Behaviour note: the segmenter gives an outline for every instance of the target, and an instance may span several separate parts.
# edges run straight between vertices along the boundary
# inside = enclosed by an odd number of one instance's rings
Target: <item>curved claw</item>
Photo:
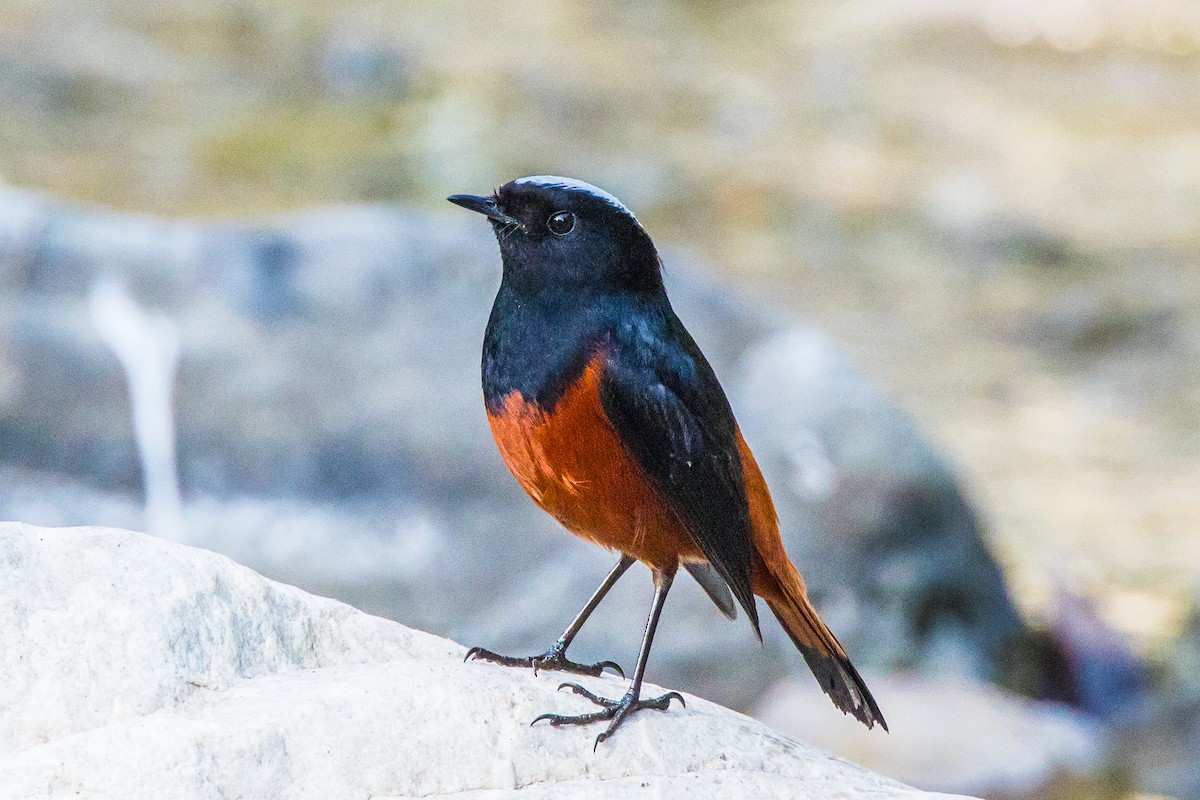
[[[686,702],[684,698],[679,692],[672,691],[660,698],[664,702],[664,706],[668,708],[671,700],[676,699],[680,702],[681,706],[686,709]]]
[[[463,659],[464,663],[472,659],[485,649],[481,647],[477,646],[469,649]]]
[[[537,717],[530,723],[530,727],[543,720],[549,719],[551,722],[556,715],[551,713],[543,713]]]
[[[566,682],[557,687],[560,691],[564,688],[570,688],[574,693],[583,697],[597,705],[610,708],[617,704],[616,701],[609,700],[601,697],[588,690],[584,687],[575,683]]]
[[[613,661],[602,661],[595,665],[595,666],[599,668],[599,673],[602,674],[604,669],[610,669],[617,674],[623,680],[627,677],[620,665]]]

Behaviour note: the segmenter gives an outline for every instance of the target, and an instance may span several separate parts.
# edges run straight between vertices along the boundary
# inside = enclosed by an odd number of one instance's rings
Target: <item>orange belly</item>
[[[590,363],[579,380],[559,400],[550,412],[545,412],[515,392],[506,396],[498,413],[488,415],[493,435],[507,467],[531,498],[572,533],[611,550],[624,552],[654,567],[672,568],[680,562],[705,560],[693,540],[622,444],[603,412],[599,392],[602,367],[598,359]]]

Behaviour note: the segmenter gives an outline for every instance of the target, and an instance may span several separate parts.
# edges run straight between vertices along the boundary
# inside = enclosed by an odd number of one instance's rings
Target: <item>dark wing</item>
[[[702,588],[722,613],[731,620],[736,619],[737,613],[736,606],[728,585],[711,564],[700,562],[684,563],[685,568]]]
[[[736,425],[729,404],[712,369],[677,319],[669,319],[666,332],[625,345],[617,342],[609,352],[599,391],[605,414],[617,430],[620,439],[651,480],[746,612],[757,634],[759,625],[751,583],[751,525],[736,436]]]

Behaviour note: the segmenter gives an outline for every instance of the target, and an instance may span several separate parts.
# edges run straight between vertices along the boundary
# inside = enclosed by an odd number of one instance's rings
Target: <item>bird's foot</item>
[[[598,696],[580,685],[572,683],[562,683],[558,689],[568,688],[579,695],[602,707],[600,711],[574,716],[543,714],[534,719],[531,725],[543,720],[549,721],[552,726],[579,725],[608,720],[609,724],[605,731],[599,734],[595,740],[594,751],[601,742],[610,738],[627,717],[640,710],[651,709],[665,712],[674,698],[686,707],[683,697],[677,692],[671,691],[657,698],[640,699],[632,688],[619,701]]]
[[[555,670],[599,678],[607,667],[624,679],[625,675],[619,664],[612,661],[603,661],[593,664],[579,664],[568,659],[565,655],[566,647],[559,641],[542,655],[523,657],[515,657],[503,656],[480,647],[473,647],[467,653],[464,660],[480,659],[505,666],[532,668],[535,675],[542,670]]]

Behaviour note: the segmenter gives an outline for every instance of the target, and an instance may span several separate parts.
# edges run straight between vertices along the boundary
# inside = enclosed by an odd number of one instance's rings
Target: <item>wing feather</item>
[[[671,346],[661,338],[641,342],[642,347],[611,350],[601,383],[600,393],[604,411],[626,446],[741,605],[758,634],[759,625],[751,583],[751,523],[737,442],[737,427],[727,400],[713,371],[680,323]]]

